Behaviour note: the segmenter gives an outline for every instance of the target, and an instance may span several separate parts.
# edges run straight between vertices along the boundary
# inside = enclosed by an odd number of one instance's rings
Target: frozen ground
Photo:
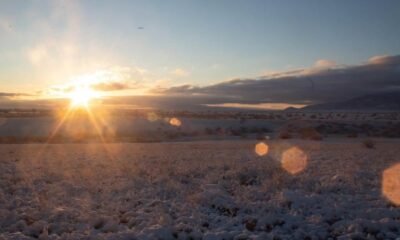
[[[47,145],[40,144],[0,145],[0,239],[203,239],[207,240],[222,239],[397,239],[400,235],[400,210],[395,204],[400,198],[400,170],[394,165],[400,162],[400,140],[378,141],[374,149],[368,149],[361,145],[362,138],[349,141],[333,140],[320,142],[304,141],[268,141],[269,150],[263,145],[258,145],[257,151],[264,156],[258,156],[254,151],[257,143],[252,141],[225,141],[211,142],[120,144],[57,144]],[[384,170],[390,174],[382,178]]]

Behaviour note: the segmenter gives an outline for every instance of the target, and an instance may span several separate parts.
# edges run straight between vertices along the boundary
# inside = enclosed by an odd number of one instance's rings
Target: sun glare
[[[78,86],[74,86],[74,90],[70,92],[69,96],[71,104],[71,107],[75,108],[79,108],[83,107],[87,108],[89,105],[90,101],[97,97],[97,96],[96,92],[89,87],[80,85],[82,86],[76,85]]]

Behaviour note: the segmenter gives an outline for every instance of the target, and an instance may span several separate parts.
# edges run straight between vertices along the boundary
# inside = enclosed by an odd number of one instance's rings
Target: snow
[[[362,144],[362,139],[344,142],[339,139],[328,141],[267,141],[268,153],[261,156],[254,151],[258,141],[218,141],[175,143],[77,144],[40,144],[0,145],[0,239],[200,239],[209,240],[222,239],[398,239],[400,235],[400,207],[383,194],[382,174],[400,162],[399,140],[378,140],[375,149],[367,149]],[[302,162],[307,159],[303,170],[294,172],[286,169],[281,160],[285,152],[295,148]],[[396,189],[386,188],[392,195]],[[290,158],[297,159],[293,151]],[[399,179],[388,179],[393,183]]]

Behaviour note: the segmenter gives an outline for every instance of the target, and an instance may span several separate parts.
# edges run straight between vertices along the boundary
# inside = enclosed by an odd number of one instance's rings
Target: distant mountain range
[[[302,110],[363,110],[377,110],[400,111],[400,91],[396,92],[388,92],[375,94],[371,94],[359,97],[344,101],[331,103],[327,103],[312,105],[302,108]]]

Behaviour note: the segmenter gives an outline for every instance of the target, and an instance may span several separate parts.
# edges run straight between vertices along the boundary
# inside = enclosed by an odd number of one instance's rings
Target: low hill
[[[400,92],[384,92],[386,93],[371,94],[358,97],[348,100],[339,102],[318,104],[305,107],[303,110],[358,110],[365,110],[369,111],[376,110],[383,111],[381,110],[388,111],[400,111]]]

